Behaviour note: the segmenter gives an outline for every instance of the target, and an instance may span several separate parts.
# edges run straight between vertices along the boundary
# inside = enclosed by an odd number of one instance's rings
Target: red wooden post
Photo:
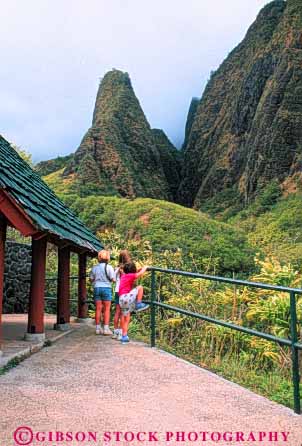
[[[86,301],[87,297],[86,277],[87,259],[87,255],[85,254],[79,254],[78,273],[78,322],[84,322],[87,317],[88,307],[87,303],[82,303]]]
[[[2,311],[3,299],[4,279],[5,256],[5,247],[6,235],[7,223],[5,218],[1,215],[0,218],[0,356],[2,353],[1,349],[2,343]]]
[[[25,335],[26,340],[45,340],[44,325],[44,307],[45,285],[46,259],[47,237],[42,238],[38,240],[32,239],[32,258],[31,281],[29,301],[28,324],[27,332]]]
[[[70,247],[65,247],[58,250],[58,271],[57,306],[57,322],[55,325],[55,329],[60,330],[66,330],[69,328],[70,318]]]

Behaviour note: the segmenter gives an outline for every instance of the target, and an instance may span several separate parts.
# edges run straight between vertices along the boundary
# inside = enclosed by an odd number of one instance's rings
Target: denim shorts
[[[115,304],[118,305],[119,305],[119,293],[117,292],[115,292]]]
[[[94,288],[94,298],[95,302],[100,301],[112,301],[112,289],[108,287],[98,287]]]

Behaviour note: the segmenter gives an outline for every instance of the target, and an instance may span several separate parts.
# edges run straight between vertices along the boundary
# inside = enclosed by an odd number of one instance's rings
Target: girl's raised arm
[[[138,278],[144,275],[146,272],[148,268],[148,266],[146,266],[142,267],[136,274],[137,279]]]

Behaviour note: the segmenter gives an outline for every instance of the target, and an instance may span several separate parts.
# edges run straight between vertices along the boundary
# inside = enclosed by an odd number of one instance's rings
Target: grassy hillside
[[[252,270],[252,257],[255,252],[276,258],[283,263],[290,263],[298,269],[302,264],[302,191],[281,197],[282,192],[278,182],[271,182],[248,208],[241,210],[230,207],[222,212],[218,200],[215,207],[209,200],[208,205],[203,207],[205,211],[211,212],[212,218],[204,213],[163,201],[148,199],[129,200],[116,197],[89,197],[79,198],[80,192],[78,185],[70,178],[62,179],[60,170],[43,178],[58,194],[62,194],[64,199],[94,231],[111,228],[127,240],[134,239],[149,240],[156,251],[182,249],[186,256],[202,262],[203,268],[213,271],[239,271],[243,273]],[[187,260],[186,264],[192,266],[193,264]]]
[[[230,223],[225,223],[214,219],[203,213],[164,201],[143,198],[131,200],[117,197],[94,196],[82,197],[74,193],[74,183],[62,183],[56,172],[48,176],[46,180],[68,205],[93,231],[98,232],[105,245],[116,255],[121,248],[128,248],[137,262],[151,265],[226,275],[247,276],[250,280],[282,285],[301,286],[301,274],[296,267],[301,264],[302,254],[302,195],[298,194],[280,198],[281,190],[277,183],[271,183],[251,206],[235,215],[234,209],[216,214]],[[290,349],[266,341],[211,324],[204,323],[170,312],[158,315],[158,345],[197,364],[215,371],[225,377],[241,384],[280,403],[292,406],[292,394],[290,368]],[[219,284],[180,277],[161,275],[157,282],[157,293],[165,303],[177,306],[215,318],[267,332],[279,336],[289,337],[289,301],[287,295]],[[133,319],[130,335],[146,340],[149,315]],[[146,297],[150,296],[150,275],[143,279]],[[300,299],[297,303],[299,325],[302,320],[302,305]],[[278,258],[284,261],[291,261],[294,265],[280,264]],[[260,258],[255,262],[255,253],[260,252]],[[266,253],[270,258],[263,260]]]
[[[64,170],[64,166],[62,169],[58,170],[47,175],[42,177],[43,179],[48,185],[51,189],[55,191],[56,194],[64,194],[73,193],[75,192],[75,188],[73,179],[71,177],[67,177],[65,180],[62,176]]]
[[[57,171],[61,169],[65,169],[66,165],[73,159],[73,154],[69,154],[71,155],[63,156],[59,156],[53,159],[51,159],[46,161],[42,161],[38,163],[34,166],[36,172],[41,176],[45,176]]]
[[[231,219],[230,222],[247,233],[248,240],[255,248],[259,247],[266,255],[276,257],[282,262],[291,262],[295,267],[300,269],[302,264],[302,192],[296,194],[292,194],[279,200],[266,211],[264,209],[259,215],[259,208],[253,206],[241,212]]]
[[[174,204],[163,201],[150,199],[140,199],[130,200],[113,197],[92,197],[80,198],[74,195],[62,197],[67,204],[92,230],[103,232],[102,239],[105,235],[105,231],[114,232],[126,240],[146,241],[150,242],[152,249],[158,256],[165,251],[175,252],[181,249],[187,269],[202,270],[210,272],[231,273],[232,271],[244,273],[253,270],[254,251],[249,245],[243,232],[224,223],[218,222],[208,217],[203,213]]]
[[[64,167],[47,175],[42,178],[57,194],[74,194],[80,197],[84,197],[96,194],[107,195],[113,196],[119,194],[112,188],[111,190],[109,185],[105,185],[103,188],[101,185],[98,186],[88,181],[82,181],[77,178],[75,174],[63,175],[65,169]],[[94,165],[92,163],[90,173],[93,172]]]

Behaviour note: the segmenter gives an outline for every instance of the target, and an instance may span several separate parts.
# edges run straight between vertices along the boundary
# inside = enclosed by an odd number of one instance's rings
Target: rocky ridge
[[[200,208],[211,198],[236,201],[241,200],[248,204],[259,191],[273,180],[277,180],[281,183],[291,175],[297,175],[302,169],[302,0],[275,0],[264,7],[248,31],[245,38],[230,54],[217,71],[213,73],[200,101],[192,123],[184,150],[183,176],[178,193],[178,200],[185,205]]]
[[[92,185],[94,191],[107,195],[116,194],[123,197],[133,198],[137,196],[173,200],[178,176],[172,178],[169,172],[179,172],[179,162],[176,154],[176,150],[165,135],[152,130],[146,118],[132,87],[129,75],[118,70],[112,70],[106,74],[100,84],[96,100],[92,125],[84,137],[73,158],[64,170],[63,177],[74,176],[74,180],[79,182],[86,186]]]

